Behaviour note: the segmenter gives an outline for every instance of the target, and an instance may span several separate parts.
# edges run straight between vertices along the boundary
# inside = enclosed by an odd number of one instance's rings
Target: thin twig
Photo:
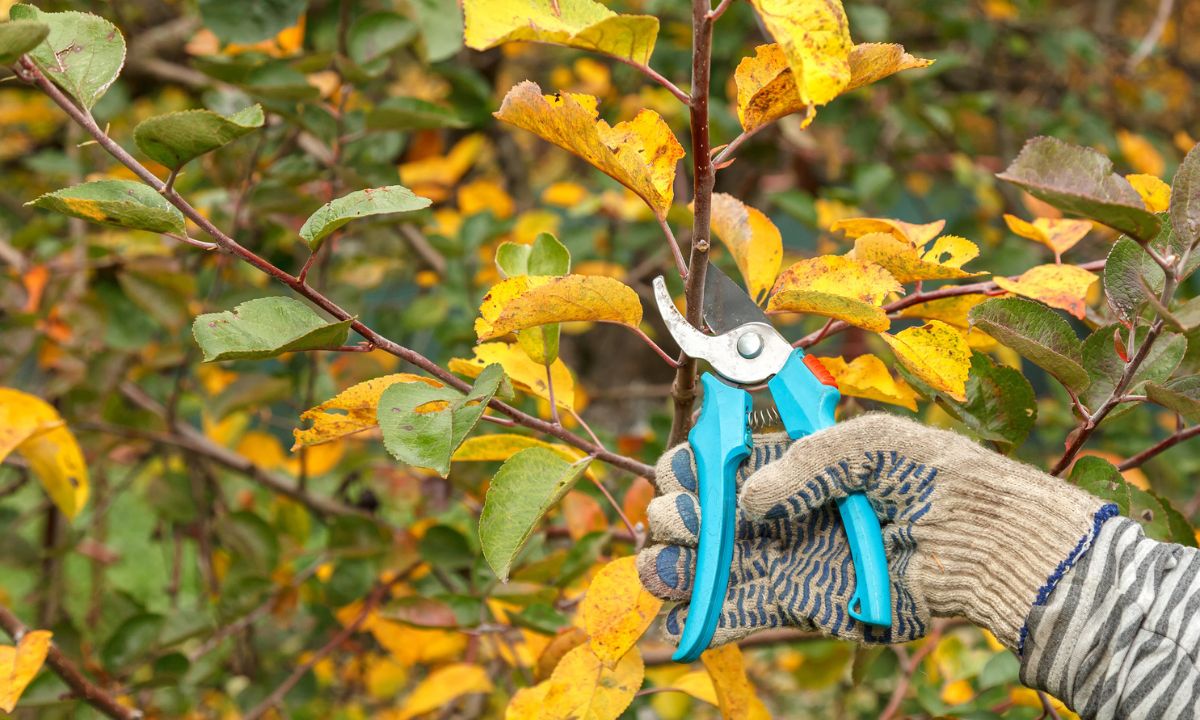
[[[642,330],[638,327],[632,327],[631,330],[639,337],[665,362],[673,368],[679,368],[681,365],[664,350]]]
[[[902,660],[902,670],[895,687],[884,710],[879,716],[879,720],[889,720],[895,715],[903,701],[913,677],[919,668],[921,663],[927,655],[935,649],[946,626],[936,621],[933,629],[927,636],[923,644],[910,657],[901,646],[893,646],[895,650]]]
[[[1122,471],[1138,467],[1154,457],[1182,442],[1200,435],[1200,424],[1179,431],[1127,459],[1118,465],[1118,469]]]
[[[561,425],[561,421],[558,410],[553,382],[553,377],[550,364],[545,364],[545,369],[548,398],[550,406],[551,418],[556,425]]]
[[[638,70],[655,82],[661,85],[665,88],[685,105],[691,105],[691,97],[676,85],[652,68],[647,64],[640,63],[630,59],[613,55],[612,58]]]
[[[82,674],[76,665],[61,652],[55,644],[51,643],[46,659],[46,664],[70,687],[74,694],[105,715],[116,720],[141,720],[143,713],[139,710],[122,704],[114,695],[93,683]],[[0,605],[0,627],[17,643],[29,630],[7,607]]]
[[[684,259],[676,238],[665,217],[656,214],[656,218],[667,239],[679,273],[681,277],[686,279],[688,271],[686,263]]]

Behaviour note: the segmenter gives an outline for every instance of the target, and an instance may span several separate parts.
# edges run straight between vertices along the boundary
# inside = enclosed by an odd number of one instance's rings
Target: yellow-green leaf
[[[836,380],[841,394],[845,396],[857,397],[901,406],[913,411],[917,409],[916,403],[917,393],[901,378],[893,378],[883,361],[874,355],[867,354],[854,358],[849,364],[840,356],[819,358],[822,364]]]
[[[1166,212],[1169,208],[1171,192],[1171,187],[1157,176],[1149,174],[1130,174],[1125,177],[1142,198],[1148,210],[1155,213]]]
[[[377,408],[380,396],[387,388],[396,383],[422,382],[433,387],[442,387],[442,383],[430,378],[408,373],[398,373],[370,379],[350,387],[328,400],[300,414],[300,421],[312,421],[309,429],[293,429],[294,442],[293,451],[305,446],[317,445],[377,427]]]
[[[840,0],[751,0],[771,36],[776,40],[787,60],[793,75],[799,100],[806,105],[824,105],[844,91],[851,79],[849,60],[852,46],[846,15]]]
[[[662,117],[646,108],[631,120],[611,126],[597,116],[597,98],[588,95],[565,93],[544,96],[536,83],[525,81],[515,86],[509,91],[495,115],[498,119],[526,130],[577,155],[638,194],[659,217],[664,217],[672,204],[676,167],[685,152]]]
[[[632,702],[644,676],[644,665],[640,654],[635,647],[625,654],[611,670],[594,654],[588,644],[583,644],[568,652],[558,664],[549,679],[531,688],[524,688],[515,695],[506,711],[505,720],[616,720]]]
[[[140,182],[108,179],[92,181],[44,194],[26,204],[104,225],[155,232],[185,234],[186,228],[184,216],[160,194],[152,188]]]
[[[577,321],[610,322],[636,328],[642,320],[642,305],[635,291],[618,280],[601,276],[568,275],[564,276],[520,276],[507,279],[493,286],[480,305],[480,317],[475,320],[475,329],[480,341],[497,338],[511,332],[549,323]]]
[[[14,450],[24,457],[33,473],[57,507],[69,518],[74,518],[86,503],[89,493],[88,470],[81,450],[75,438],[55,409],[38,397],[11,388],[0,388],[0,462]]]
[[[988,299],[987,295],[980,293],[974,293],[942,298],[922,303],[902,309],[899,313],[900,317],[933,320],[939,320],[955,327],[965,330],[969,327],[969,319],[968,314],[972,308]]]
[[[878,332],[886,330],[891,324],[880,305],[889,293],[903,292],[902,287],[888,271],[878,265],[840,256],[822,256],[797,262],[781,273],[769,302],[767,311],[809,313],[840,319],[859,327]]]
[[[561,444],[547,442],[530,436],[502,433],[470,437],[462,443],[451,458],[452,462],[502,462],[524,449],[534,447],[545,448],[556,452],[569,463],[575,463],[585,456],[584,452],[576,448]],[[594,471],[590,465],[583,475],[591,479],[595,478]]]
[[[44,630],[35,630],[25,634],[16,646],[0,646],[0,711],[7,713],[13,712],[24,690],[36,676],[43,665],[49,650],[52,633]]]
[[[653,52],[659,27],[658,18],[647,15],[618,15],[594,0],[530,0],[521,4],[509,0],[466,0],[463,4],[465,15],[465,45],[476,50],[484,50],[506,42],[523,41],[557,44],[607,54],[646,66]]]
[[[448,367],[451,371],[474,378],[490,364],[497,363],[501,365],[515,389],[543,399],[549,402],[550,398],[546,366],[533,361],[517,345],[501,342],[491,342],[478,345],[473,349],[474,357],[469,359],[459,358],[450,359]],[[572,374],[559,357],[549,367],[554,386],[554,399],[556,405],[569,411],[574,410],[575,388]]]
[[[383,716],[389,720],[405,720],[437,710],[463,695],[492,692],[493,685],[484,666],[468,663],[456,663],[438,668],[430,673],[404,700],[400,709],[394,713],[387,713]]]
[[[1036,218],[1032,223],[1006,213],[1003,217],[1010,230],[1020,236],[1044,244],[1054,252],[1057,259],[1079,242],[1092,230],[1093,223],[1089,220],[1062,218]],[[1169,186],[1167,192],[1169,197]]]
[[[875,263],[885,268],[902,284],[919,280],[950,279],[978,276],[987,273],[962,270],[961,266],[979,254],[978,246],[964,238],[949,235],[938,238],[929,249],[922,254],[921,249],[888,233],[867,233],[856,240],[853,255],[860,260]]]
[[[945,219],[923,224],[916,224],[894,219],[861,217],[840,219],[832,223],[829,228],[831,232],[843,232],[847,238],[854,239],[870,233],[891,233],[898,239],[917,247],[922,247],[941,233],[946,223]]]
[[[1047,305],[1064,310],[1081,319],[1085,317],[1089,294],[1098,279],[1097,275],[1077,266],[1062,264],[1050,264],[1032,267],[1016,279],[998,276],[993,279],[997,286],[1012,293],[1043,302]]]
[[[684,693],[703,702],[715,706],[719,705],[718,694],[712,677],[707,670],[699,670],[684,674],[671,682],[668,689]],[[771,716],[769,711],[759,698],[755,696],[751,700],[748,713],[744,716],[750,720],[769,720]]]
[[[747,285],[750,296],[758,303],[772,287],[779,272],[782,256],[782,239],[780,231],[765,214],[730,195],[723,193],[713,193],[712,198],[711,228],[720,241],[729,249]]]
[[[931,320],[923,326],[908,328],[894,335],[888,334],[882,335],[901,363],[929,386],[943,392],[961,402],[966,402],[965,389],[970,367],[971,353],[963,332],[939,321]]]
[[[664,602],[646,591],[639,580],[635,556],[626,556],[613,561],[604,566],[592,580],[582,603],[580,613],[593,652],[608,667],[613,667],[636,643],[653,621]]]

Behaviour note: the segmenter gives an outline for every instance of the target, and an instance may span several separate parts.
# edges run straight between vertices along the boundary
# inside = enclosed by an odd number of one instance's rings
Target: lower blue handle
[[[847,534],[855,571],[855,588],[847,609],[850,616],[864,623],[890,627],[892,622],[888,569],[879,520],[865,495],[860,492],[836,500],[840,516]],[[796,349],[780,371],[767,384],[789,435],[794,440],[831,426],[836,422],[834,413],[840,394],[832,378],[821,367],[815,370],[806,364],[804,351]]]

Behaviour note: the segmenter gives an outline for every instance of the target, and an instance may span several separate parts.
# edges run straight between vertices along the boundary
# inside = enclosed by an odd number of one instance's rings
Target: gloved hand
[[[887,414],[868,414],[839,424],[790,445],[785,434],[756,436],[751,455],[738,473],[738,505],[736,538],[728,592],[712,645],[721,645],[765,628],[791,626],[864,642],[903,642],[924,636],[932,616],[961,616],[990,630],[1003,644],[1018,650],[1023,641],[1025,619],[1034,604],[1044,603],[1057,581],[1087,549],[1103,521],[1116,514],[1116,508],[1050,475],[986,449],[960,435]],[[638,555],[639,574],[646,589],[665,600],[682,601],[666,616],[665,633],[677,644],[684,625],[693,576],[699,523],[695,462],[685,443],[665,453],[657,467],[658,496],[647,510],[652,543]],[[845,607],[854,587],[854,567],[834,499],[863,490],[881,521],[891,583],[894,622],[889,629],[866,625],[849,618]]]

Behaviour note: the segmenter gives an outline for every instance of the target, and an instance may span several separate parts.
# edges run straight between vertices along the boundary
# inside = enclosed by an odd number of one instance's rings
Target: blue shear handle
[[[878,517],[863,493],[855,493],[836,501],[849,541],[857,584],[847,609],[850,616],[864,623],[891,627],[890,589],[887,564]],[[841,395],[835,385],[823,383],[805,363],[803,350],[796,349],[780,371],[767,384],[789,435],[794,440],[835,424],[834,411]]]
[[[707,648],[714,634],[727,591],[734,541],[736,517],[736,493],[735,474],[740,463],[749,455],[751,444],[747,422],[752,400],[747,392],[727,385],[708,372],[701,376],[703,398],[700,416],[687,437],[697,464],[698,490],[701,512],[696,571],[685,625],[679,646],[672,659],[678,662],[693,662]]]

